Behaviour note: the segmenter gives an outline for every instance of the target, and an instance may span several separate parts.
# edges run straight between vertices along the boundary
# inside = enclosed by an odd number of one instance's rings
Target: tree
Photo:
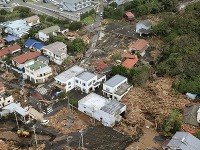
[[[181,114],[179,110],[175,109],[173,109],[167,118],[165,118],[161,124],[161,128],[162,132],[165,136],[172,136],[178,131],[180,131],[181,127]]]
[[[196,131],[196,132],[194,136],[199,139],[200,139],[200,130]]]
[[[68,44],[68,50],[74,54],[77,54],[84,51],[85,49],[85,44],[83,40],[79,38],[74,39],[71,43]]]
[[[8,13],[5,9],[1,9],[0,11],[0,15],[6,15]]]
[[[58,98],[61,99],[63,99],[67,97],[67,93],[66,92],[62,92],[58,94]]]
[[[81,22],[78,22],[74,21],[70,23],[69,28],[70,30],[75,31],[82,28],[82,26]]]
[[[111,76],[113,76],[117,74],[124,76],[127,76],[128,70],[124,67],[120,65],[116,65],[118,66],[114,66],[112,67]]]

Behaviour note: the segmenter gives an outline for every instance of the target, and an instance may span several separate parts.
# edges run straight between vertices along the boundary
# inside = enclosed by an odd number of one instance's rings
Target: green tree
[[[182,118],[180,111],[176,109],[173,109],[167,118],[163,120],[163,121],[161,125],[162,128],[161,129],[162,131],[165,136],[172,136],[178,131],[180,131],[181,127],[181,118],[182,120],[181,116]]]
[[[62,92],[58,94],[58,98],[61,99],[63,99],[67,97],[67,93],[66,92]]]
[[[117,74],[124,76],[127,76],[128,70],[124,67],[120,65],[116,65],[118,66],[114,66],[112,67],[111,76],[113,76]]]
[[[75,31],[82,28],[82,26],[81,22],[72,21],[74,22],[70,23],[69,28],[70,30]]]
[[[71,43],[68,43],[68,50],[74,54],[77,54],[84,51],[85,49],[85,44],[83,40],[79,38],[74,39]]]
[[[196,132],[194,136],[199,139],[200,139],[200,130],[196,131]]]
[[[0,11],[0,15],[6,15],[8,13],[5,9],[1,9]]]

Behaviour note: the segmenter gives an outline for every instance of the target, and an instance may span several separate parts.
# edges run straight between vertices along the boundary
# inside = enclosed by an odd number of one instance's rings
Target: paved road
[[[95,30],[95,35],[90,39],[91,43],[92,43],[90,48],[86,51],[85,55],[86,59],[90,57],[92,53],[95,49],[96,44],[99,36],[99,33],[101,29],[101,23],[102,17],[101,19],[100,13],[96,15],[95,21],[93,27]],[[103,12],[104,3],[102,2],[100,3],[99,12]]]

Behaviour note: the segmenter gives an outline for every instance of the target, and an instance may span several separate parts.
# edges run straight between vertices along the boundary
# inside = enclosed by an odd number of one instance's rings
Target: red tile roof
[[[39,56],[40,56],[41,53],[39,52],[29,52],[24,54],[23,54],[12,59],[14,60],[14,61],[20,64],[22,64],[29,60],[37,58]]]
[[[15,45],[8,47],[5,48],[0,50],[0,57],[1,57],[8,54],[13,52],[14,51],[19,50],[17,49],[21,49],[21,47],[19,45],[15,44]]]
[[[123,58],[127,58],[134,59],[135,57],[135,55],[123,53],[124,54],[121,54],[122,59]]]
[[[122,66],[128,69],[130,69],[138,62],[138,58],[136,57],[133,59],[126,59],[122,64]]]
[[[107,67],[107,66],[103,61],[101,58],[99,58],[96,63],[97,64],[96,69],[96,70],[101,71]]]
[[[134,17],[134,14],[130,12],[126,12],[125,15],[129,17]]]
[[[143,39],[141,39],[137,40],[137,41],[130,44],[129,47],[129,48],[133,48],[139,51],[143,50],[145,47],[148,47],[148,42],[147,41]]]

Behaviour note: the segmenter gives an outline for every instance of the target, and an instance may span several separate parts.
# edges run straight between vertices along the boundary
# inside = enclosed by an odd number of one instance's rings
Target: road
[[[95,30],[95,35],[90,39],[91,43],[91,47],[86,51],[85,55],[86,59],[90,57],[92,53],[95,49],[96,44],[99,36],[99,33],[101,29],[101,21],[102,19],[100,15],[100,12],[103,12],[103,8],[105,3],[101,2],[100,5],[99,9],[99,13],[97,14],[96,15],[95,21],[93,27]]]

